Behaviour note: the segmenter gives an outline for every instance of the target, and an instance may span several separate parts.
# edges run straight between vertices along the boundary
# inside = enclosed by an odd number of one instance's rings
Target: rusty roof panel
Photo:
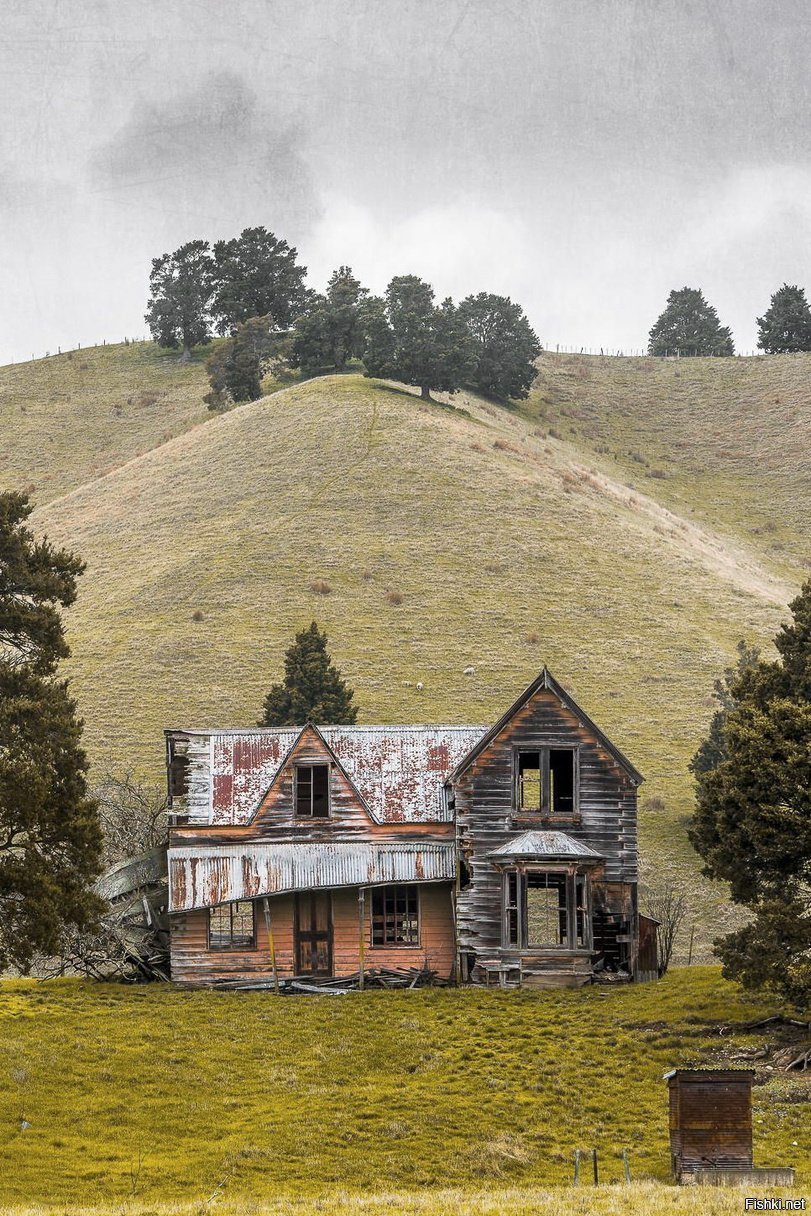
[[[334,843],[287,843],[220,846],[214,853],[205,846],[169,848],[170,911],[177,912],[212,906],[219,903],[293,891],[402,882],[427,882],[453,879],[457,873],[454,842],[416,845],[395,843],[338,842]]]
[[[444,777],[456,766],[487,730],[481,726],[374,726],[362,727],[326,726],[318,729],[365,801],[374,819],[380,823],[449,821],[452,817],[444,793]],[[187,738],[211,742],[208,750],[199,745],[189,751],[193,782],[210,781],[210,799],[197,795],[192,812],[193,821],[220,824],[241,824],[248,823],[299,735],[299,727],[237,731],[185,732]],[[210,754],[210,773],[202,770]]]

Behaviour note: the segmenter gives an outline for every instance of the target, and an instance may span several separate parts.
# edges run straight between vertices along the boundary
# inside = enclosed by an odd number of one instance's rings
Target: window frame
[[[371,949],[379,950],[384,949],[417,949],[421,947],[422,933],[421,908],[421,892],[419,884],[410,883],[406,884],[390,883],[384,885],[371,888],[369,941]],[[412,941],[385,941],[386,920],[385,899],[388,891],[404,891],[408,900],[408,893],[413,891],[414,895],[416,917],[416,939]],[[378,898],[382,898],[384,907],[382,915],[384,939],[381,943],[375,941],[375,923],[377,916],[375,909],[375,903]],[[408,907],[406,907],[406,917],[408,917]]]
[[[529,954],[591,952],[593,948],[593,935],[591,897],[591,885],[587,871],[551,866],[535,865],[534,866],[506,867],[502,875],[502,918],[501,945],[504,950]],[[527,879],[530,874],[565,877],[566,942],[556,945],[529,945]],[[513,930],[514,922],[517,926],[517,942]],[[516,894],[513,900],[513,885]],[[514,920],[510,915],[516,913]]]
[[[220,953],[232,953],[254,951],[258,948],[257,929],[256,902],[252,900],[234,900],[211,906],[207,910],[207,948],[209,952]],[[234,943],[234,918],[235,910],[242,904],[247,904],[251,907],[252,928],[251,944]],[[228,907],[230,915],[230,936],[227,944],[214,943],[212,935],[212,914]]]
[[[331,783],[332,765],[327,761],[311,761],[293,762],[293,808],[294,818],[310,822],[315,822],[327,820],[331,817],[332,812],[331,793]],[[312,812],[314,782],[312,776],[310,780],[310,811],[302,810],[300,806],[299,785],[299,772],[307,769],[312,774],[314,770],[321,768],[326,769],[326,813],[317,815]]]
[[[567,741],[552,741],[536,746],[516,746],[513,751],[512,817],[519,820],[548,821],[572,823],[580,821],[580,746]],[[552,806],[552,788],[550,754],[557,751],[572,753],[573,767],[573,786],[572,809],[568,811],[555,811]],[[539,756],[541,795],[539,808],[525,808],[521,806],[522,780],[520,768],[521,756]]]

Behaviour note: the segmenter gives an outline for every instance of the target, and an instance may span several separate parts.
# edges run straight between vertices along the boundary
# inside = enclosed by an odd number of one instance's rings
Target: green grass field
[[[597,1147],[605,1190],[594,1207],[592,1188],[562,1191],[559,1210],[613,1212],[629,1208],[620,1153],[628,1149],[634,1183],[667,1183],[669,1170],[665,1071],[672,1067],[728,1060],[738,1047],[762,1044],[763,1032],[718,1037],[717,1025],[748,1021],[772,1011],[721,980],[715,967],[673,971],[660,984],[557,992],[446,990],[354,993],[340,998],[279,998],[263,995],[89,985],[74,981],[0,983],[0,1211],[58,1204],[58,1211],[97,1207],[105,1211],[205,1210],[204,1201],[216,1195],[230,1211],[355,1211],[355,1196],[367,1196],[368,1212],[525,1211],[543,1189],[571,1184],[573,1149]],[[795,1165],[799,1194],[811,1184],[811,1080],[780,1074],[754,1090],[755,1163]],[[641,1187],[639,1211],[687,1211],[683,1195],[669,1187]],[[732,1211],[720,1198],[710,1211]]]
[[[294,632],[315,617],[329,634],[333,655],[355,688],[362,722],[494,721],[545,662],[645,775],[641,832],[645,863],[684,882],[691,892],[701,947],[733,918],[722,891],[701,881],[684,831],[692,796],[687,765],[712,711],[711,686],[742,636],[768,645],[804,575],[811,509],[809,356],[754,360],[657,360],[543,356],[534,395],[518,409],[504,409],[465,393],[433,405],[400,388],[349,375],[309,380],[214,418],[205,409],[203,356],[185,364],[147,344],[94,349],[0,370],[0,413],[5,424],[0,470],[5,485],[35,487],[33,525],[77,550],[89,563],[68,626],[74,657],[66,667],[86,722],[86,738],[94,766],[132,767],[155,781],[161,776],[163,727],[252,725]]]

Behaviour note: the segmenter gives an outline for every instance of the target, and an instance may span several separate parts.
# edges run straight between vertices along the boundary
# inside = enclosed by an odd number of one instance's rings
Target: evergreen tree
[[[770,305],[763,317],[756,318],[759,332],[757,346],[767,353],[781,353],[811,350],[811,311],[803,289],[795,285],[785,284],[772,295]]]
[[[267,316],[253,318],[239,325],[232,337],[219,344],[208,360],[206,366],[212,390],[204,399],[212,410],[226,408],[230,403],[257,400],[261,395],[261,382],[265,367],[274,352],[277,339],[270,332],[271,318]]]
[[[774,641],[779,657],[775,662],[745,662],[728,686],[729,705],[709,767],[696,758],[697,804],[690,832],[690,840],[702,857],[706,875],[729,881],[733,901],[748,908],[753,918],[743,929],[715,942],[726,975],[751,988],[768,988],[802,1007],[811,1002],[811,579],[791,605],[793,622],[783,626]]]
[[[245,228],[238,238],[216,242],[213,247],[214,263],[213,273],[214,285],[212,307],[218,334],[233,334],[239,324],[256,317],[269,316],[274,329],[287,329],[307,302],[307,291],[304,284],[306,268],[297,264],[297,250],[263,227]]]
[[[501,401],[526,398],[537,372],[534,363],[542,352],[542,348],[521,307],[506,297],[484,293],[464,299],[459,308],[459,312],[475,345],[476,365],[471,380],[472,386],[485,395]]]
[[[0,970],[12,965],[26,972],[36,952],[54,953],[65,929],[87,929],[101,911],[101,904],[89,886],[100,870],[102,840],[96,803],[88,796],[86,782],[87,760],[81,745],[82,726],[65,682],[54,678],[59,659],[69,655],[59,609],[74,602],[77,578],[85,567],[76,556],[35,538],[25,524],[32,508],[25,494],[0,494]]]
[[[362,354],[363,338],[361,304],[368,295],[348,266],[341,266],[331,275],[325,296],[315,296],[307,310],[296,319],[293,334],[292,365],[310,373],[322,368],[344,369],[347,361]]]
[[[666,308],[650,330],[648,350],[650,355],[679,354],[684,357],[734,354],[734,346],[730,329],[721,326],[717,312],[705,299],[701,290],[684,287],[669,294]]]
[[[264,702],[260,726],[278,726],[303,725],[309,721],[319,724],[355,724],[358,710],[353,704],[354,691],[349,688],[327,653],[327,636],[319,631],[317,624],[314,620],[308,628],[298,633],[285,655],[285,677],[283,683],[272,686]]]
[[[459,311],[448,298],[437,308],[434,303],[434,293],[430,285],[415,276],[402,276],[391,279],[384,299],[371,298],[362,313],[365,336],[363,359],[367,376],[390,378],[419,386],[422,398],[429,399],[431,390],[454,392],[470,379],[476,364],[474,345]]]
[[[150,295],[145,319],[155,342],[170,349],[182,347],[184,359],[189,357],[193,346],[210,342],[209,316],[208,311],[212,290],[212,266],[208,242],[198,240],[187,243],[172,253],[153,259],[150,280]]]

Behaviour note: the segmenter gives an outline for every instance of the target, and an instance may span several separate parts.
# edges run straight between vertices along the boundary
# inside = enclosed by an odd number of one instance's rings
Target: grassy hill
[[[34,525],[79,551],[88,562],[79,601],[70,613],[71,673],[94,762],[159,775],[163,726],[252,724],[294,631],[315,617],[328,631],[334,656],[355,688],[363,722],[493,721],[545,662],[647,777],[641,839],[648,859],[696,887],[696,907],[713,907],[713,929],[726,917],[721,894],[696,881],[696,862],[683,831],[691,796],[687,765],[713,708],[708,693],[741,636],[768,643],[802,579],[811,510],[808,433],[811,428],[810,357],[680,362],[544,355],[535,394],[520,409],[506,410],[463,393],[442,404],[427,404],[405,389],[346,375],[309,381],[214,418],[203,408],[204,367],[140,346],[104,348],[3,370],[0,377],[11,442],[0,451],[5,484],[36,485]]]
[[[765,1030],[718,1035],[718,1026],[750,1022],[772,1012],[768,1005],[742,997],[710,967],[671,972],[660,984],[554,992],[472,990],[352,993],[341,998],[275,998],[267,994],[181,991],[161,986],[101,988],[72,981],[0,983],[0,1205],[57,1205],[60,1212],[86,1205],[103,1211],[156,1212],[156,1204],[182,1201],[185,1213],[206,1213],[210,1198],[224,1196],[228,1211],[291,1213],[358,1211],[362,1194],[372,1213],[528,1212],[543,1208],[542,1188],[571,1182],[573,1149],[598,1149],[603,1184],[622,1182],[621,1150],[627,1148],[635,1182],[669,1180],[666,1071],[675,1065],[728,1063],[766,1043]],[[799,1194],[811,1184],[811,1128],[808,1078],[763,1070],[754,1091],[755,1162],[797,1166]],[[601,1191],[586,1186],[554,1197],[549,1209],[562,1212],[688,1212],[672,1187]],[[733,1211],[729,1198],[711,1194],[701,1204],[708,1212]]]

